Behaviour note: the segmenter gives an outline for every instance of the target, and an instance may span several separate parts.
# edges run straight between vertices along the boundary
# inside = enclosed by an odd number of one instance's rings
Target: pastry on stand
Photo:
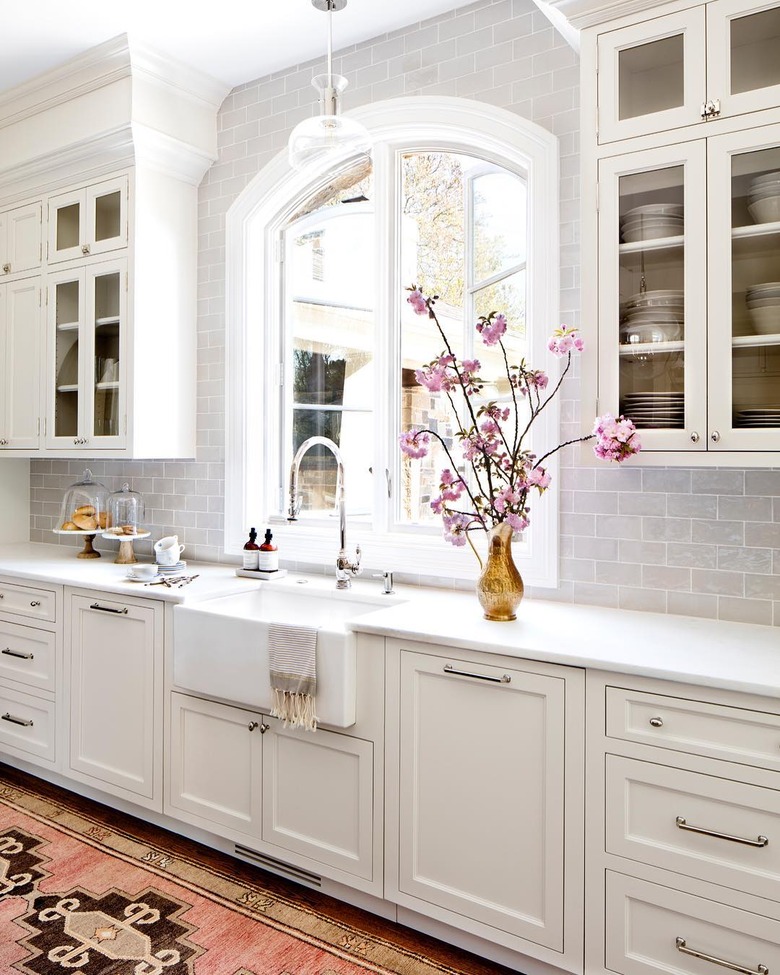
[[[62,504],[57,528],[53,529],[54,533],[60,535],[75,535],[84,537],[84,547],[76,557],[83,559],[101,558],[101,553],[93,549],[93,541],[96,535],[107,527],[107,505],[108,491],[103,485],[93,479],[92,473],[88,468],[84,473],[82,480],[70,486],[65,493]]]
[[[133,550],[133,544],[135,540],[149,537],[151,533],[141,528],[145,512],[145,504],[141,494],[130,489],[129,483],[124,483],[120,490],[113,492],[108,498],[108,512],[106,529],[103,534],[104,538],[120,541],[119,551],[114,563],[127,565],[138,563]]]

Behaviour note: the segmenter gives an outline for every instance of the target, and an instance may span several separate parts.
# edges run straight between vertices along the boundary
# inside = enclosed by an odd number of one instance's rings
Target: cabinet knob
[[[248,730],[251,732],[255,730],[259,727],[259,725],[257,721],[253,721],[248,724]]]
[[[3,272],[7,274],[11,272],[11,264],[9,263],[4,263],[3,266]]]
[[[662,718],[659,716],[654,716],[649,719],[649,723],[652,727],[657,728],[662,727],[664,723]]]
[[[700,436],[697,431],[692,431],[690,434],[690,438],[691,442],[695,444],[699,442],[700,438]]]
[[[90,253],[90,245],[88,244],[84,244],[81,248],[83,254],[86,255]]]
[[[716,429],[710,434],[710,438],[713,443],[717,443],[720,441],[721,437],[720,433]]]
[[[33,608],[40,607],[42,601],[38,600],[32,600],[29,605]]]
[[[8,440],[4,438],[0,438],[0,446],[4,447],[8,445]]]

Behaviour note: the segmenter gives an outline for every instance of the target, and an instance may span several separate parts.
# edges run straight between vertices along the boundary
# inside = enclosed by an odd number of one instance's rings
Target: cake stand
[[[54,534],[66,536],[80,536],[84,538],[84,548],[78,553],[77,558],[82,559],[95,559],[101,557],[101,553],[93,549],[93,541],[96,535],[101,533],[101,529],[89,530],[74,530],[52,529]]]
[[[120,543],[118,554],[114,562],[118,564],[128,565],[138,563],[133,548],[134,541],[147,538],[152,534],[148,531],[139,531],[132,535],[121,534],[107,530],[102,532],[102,538],[121,542]]]

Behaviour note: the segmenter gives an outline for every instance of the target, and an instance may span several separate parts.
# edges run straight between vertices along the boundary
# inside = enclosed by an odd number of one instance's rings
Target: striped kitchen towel
[[[286,726],[297,727],[312,731],[317,730],[316,701],[316,654],[317,628],[271,623],[269,627],[268,637],[270,678],[273,695],[272,716],[282,719]]]

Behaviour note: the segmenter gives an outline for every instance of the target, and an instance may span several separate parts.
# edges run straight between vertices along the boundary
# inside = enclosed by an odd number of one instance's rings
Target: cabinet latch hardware
[[[675,821],[676,825],[679,829],[734,842],[745,845],[757,847],[764,847],[768,845],[769,841],[766,836],[760,835],[755,839],[742,837],[688,824],[685,818],[678,816]]]
[[[495,676],[457,670],[447,663],[443,669],[445,673],[452,675],[479,679],[490,682],[507,684],[511,682],[511,676],[504,674],[500,676]]]
[[[32,719],[24,719],[16,717],[7,712],[1,716],[3,720],[26,727],[32,727],[34,723]]]
[[[97,610],[121,615],[125,615],[129,612],[126,607],[122,608],[118,608],[103,606],[98,603],[90,604],[90,609]]]
[[[24,653],[17,651],[13,650],[9,647],[5,647],[0,653],[21,659],[30,660],[34,660],[34,654],[30,653]]]
[[[687,955],[698,958],[711,963],[745,975],[768,975],[769,969],[762,964],[757,965],[755,969],[722,959],[687,947],[685,938],[677,937],[675,942],[677,950]]]
[[[701,103],[701,118],[706,121],[720,116],[721,107],[719,99],[714,99]]]
[[[87,255],[90,253],[90,246],[89,244],[85,244],[81,246],[82,254]]]

